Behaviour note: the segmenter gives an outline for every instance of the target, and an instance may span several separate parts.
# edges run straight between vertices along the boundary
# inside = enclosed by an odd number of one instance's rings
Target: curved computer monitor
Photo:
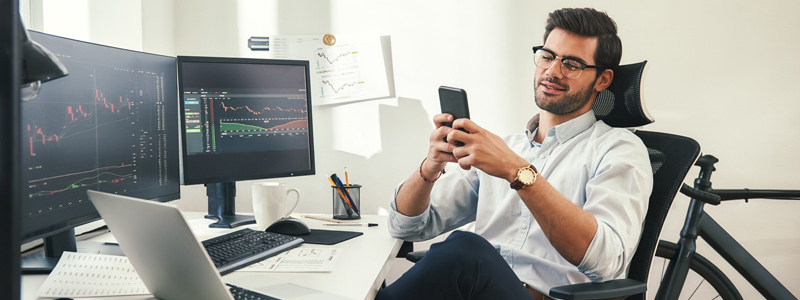
[[[34,255],[23,258],[23,269],[46,272],[64,251],[77,251],[73,227],[101,218],[87,196],[86,190],[97,190],[164,202],[179,199],[180,193],[176,58],[104,46],[31,31],[31,38],[53,52],[69,70],[68,76],[44,84],[37,97],[21,104],[22,176],[22,242],[44,238],[45,255]]]
[[[208,218],[219,220],[210,226],[231,228],[240,225],[254,223],[253,216],[235,215],[235,181],[284,177],[315,174],[309,70],[309,61],[262,59],[178,56],[178,62],[181,120],[183,184],[205,184],[209,201]]]

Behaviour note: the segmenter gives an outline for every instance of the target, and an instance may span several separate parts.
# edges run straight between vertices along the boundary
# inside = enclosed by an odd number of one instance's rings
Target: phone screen
[[[458,88],[449,87],[445,86],[441,86],[438,91],[439,92],[440,104],[442,113],[447,113],[453,115],[454,119],[469,118],[469,111],[467,97],[465,90]],[[446,124],[444,125],[447,126],[452,127],[452,123]]]

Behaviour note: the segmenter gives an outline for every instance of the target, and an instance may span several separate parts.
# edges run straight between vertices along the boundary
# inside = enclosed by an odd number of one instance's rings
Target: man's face
[[[534,83],[535,91],[535,102],[540,109],[558,115],[567,115],[584,108],[591,98],[595,83],[595,79],[597,70],[592,68],[585,68],[578,78],[574,79],[564,76],[561,67],[561,58],[565,57],[578,60],[588,65],[594,65],[594,55],[597,44],[597,37],[583,37],[568,32],[560,28],[555,28],[550,34],[544,47],[559,56],[549,69],[544,69],[536,66]]]

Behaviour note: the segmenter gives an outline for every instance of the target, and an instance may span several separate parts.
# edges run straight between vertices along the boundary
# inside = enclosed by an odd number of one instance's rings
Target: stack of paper
[[[145,295],[150,293],[130,263],[127,257],[110,255],[64,252],[57,265],[47,278],[38,291],[38,297],[67,297],[71,298],[84,297],[115,296],[126,295]]]

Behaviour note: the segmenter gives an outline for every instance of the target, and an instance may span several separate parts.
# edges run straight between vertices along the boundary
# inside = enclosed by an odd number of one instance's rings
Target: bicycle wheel
[[[682,290],[678,299],[709,299],[738,300],[742,299],[741,295],[728,278],[714,265],[700,254],[696,253],[690,264],[690,269]],[[660,280],[650,280],[648,284],[649,299],[652,299],[655,295],[668,264],[671,258],[675,256],[678,250],[677,244],[661,240],[658,245],[654,259],[651,265],[650,274],[650,278]]]

